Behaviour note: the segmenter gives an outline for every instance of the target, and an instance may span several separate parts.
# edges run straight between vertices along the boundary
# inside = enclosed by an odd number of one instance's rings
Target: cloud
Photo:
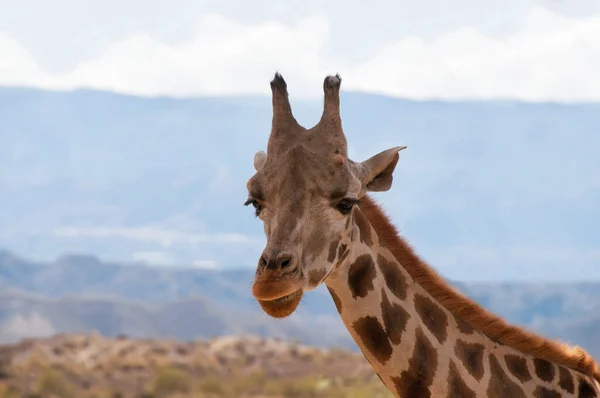
[[[196,260],[192,262],[192,267],[196,268],[207,269],[213,269],[217,268],[218,263],[216,261],[212,260]]]
[[[270,78],[275,69],[285,70],[287,75],[295,79],[320,78],[324,71],[319,64],[328,27],[327,22],[323,16],[315,16],[300,20],[296,26],[287,26],[274,22],[257,25],[243,25],[209,13],[199,21],[196,33],[192,39],[172,45],[154,40],[146,33],[140,32],[113,44],[99,58],[80,63],[74,70],[62,75],[42,74],[24,50],[8,39],[0,48],[3,58],[11,59],[0,78],[0,84],[22,84],[24,80],[33,85],[50,88],[65,89],[82,86],[146,95],[164,94],[179,95],[204,94],[239,94],[264,93],[265,80]],[[26,66],[29,74],[26,79],[19,69],[22,65]]]
[[[134,261],[152,265],[170,266],[175,264],[175,261],[171,254],[167,252],[157,251],[141,251],[139,252],[135,252],[132,257]]]
[[[141,31],[112,44],[98,57],[80,62],[74,69],[62,74],[44,72],[22,46],[5,36],[0,36],[0,84],[24,84],[47,88],[66,89],[82,86],[143,95],[163,94],[176,96],[246,94],[268,94],[268,82],[274,70],[280,70],[290,82],[290,95],[298,97],[314,97],[322,95],[320,81],[327,73],[339,71],[344,79],[344,88],[417,98],[478,98],[509,97],[530,100],[600,100],[600,80],[595,78],[600,65],[600,49],[595,38],[600,37],[600,16],[589,16],[577,19],[570,19],[535,5],[523,17],[515,32],[509,35],[489,36],[473,27],[465,26],[440,35],[433,39],[410,35],[387,41],[370,59],[352,62],[340,60],[349,57],[338,55],[336,59],[328,49],[331,33],[330,22],[324,14],[316,14],[300,20],[294,25],[277,22],[242,24],[215,14],[203,14],[191,38],[177,42],[160,41]]]
[[[600,47],[597,40],[600,35],[600,15],[571,20],[539,7],[533,7],[514,34],[500,38],[487,37],[472,27],[464,27],[428,42],[416,37],[408,37],[384,48],[371,60],[355,69],[348,69],[348,78],[356,88],[418,98],[431,97],[445,98],[468,97],[480,98],[503,97],[513,97],[531,100],[558,99],[563,100],[600,100],[600,82],[593,77],[600,66]]]
[[[35,59],[15,40],[5,35],[0,32],[0,53],[4,55],[0,59],[0,84],[29,85],[39,85],[43,86],[42,81],[44,74],[37,64]]]
[[[196,244],[200,243],[223,244],[243,244],[256,242],[258,238],[236,233],[214,234],[204,234],[188,233],[176,230],[147,227],[135,227],[131,228],[123,227],[61,227],[54,229],[53,233],[57,236],[72,238],[81,238],[85,237],[94,238],[117,238],[131,240],[148,243],[154,243],[166,248],[171,247],[176,244]]]
[[[176,259],[172,253],[163,251],[138,251],[133,254],[132,257],[134,261],[153,266],[173,266],[178,265],[185,266],[189,264],[188,262],[184,261],[180,264],[178,264]],[[218,265],[218,262],[214,260],[192,260],[190,268],[207,269],[216,269]]]

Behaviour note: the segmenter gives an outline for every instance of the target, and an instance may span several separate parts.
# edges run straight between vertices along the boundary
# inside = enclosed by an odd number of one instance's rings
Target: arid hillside
[[[132,339],[126,337],[108,338],[95,334],[79,335],[57,335],[47,339],[27,340],[0,347],[0,398],[31,397],[83,398],[88,397],[108,398],[127,397],[145,398],[158,397],[341,397],[388,397],[381,383],[362,356],[348,351],[321,349],[283,341],[252,336],[226,336],[203,341],[183,342],[172,340]]]

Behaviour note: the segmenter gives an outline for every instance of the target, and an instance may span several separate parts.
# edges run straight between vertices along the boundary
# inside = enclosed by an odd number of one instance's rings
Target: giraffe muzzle
[[[294,312],[302,297],[305,284],[305,280],[302,276],[297,265],[293,266],[282,266],[288,261],[287,257],[276,257],[275,261],[261,260],[261,264],[257,270],[252,288],[253,295],[260,305],[263,310],[269,315],[278,318],[285,317]]]
[[[270,300],[264,300],[256,299],[264,312],[273,317],[278,318],[283,318],[289,316],[296,310],[303,296],[303,289],[301,288],[293,292],[278,298]]]

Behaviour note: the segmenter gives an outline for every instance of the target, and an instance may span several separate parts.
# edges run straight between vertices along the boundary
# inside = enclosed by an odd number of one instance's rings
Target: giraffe
[[[600,368],[590,355],[580,348],[544,338],[525,329],[511,325],[454,289],[410,247],[369,193],[387,191],[391,188],[394,170],[406,145],[387,149],[362,162],[349,160],[340,112],[340,75],[329,75],[323,81],[324,101],[322,117],[310,130],[301,126],[293,116],[286,81],[277,72],[271,82],[273,116],[267,151],[258,151],[254,157],[254,173],[247,182],[248,197],[245,205],[252,205],[258,218],[262,221],[267,242],[258,263],[251,291],[264,312],[273,318],[285,318],[295,311],[305,293],[324,283],[345,326],[364,356],[392,395],[401,398],[416,397],[423,398],[446,397],[459,398],[496,397],[517,398],[600,397]]]

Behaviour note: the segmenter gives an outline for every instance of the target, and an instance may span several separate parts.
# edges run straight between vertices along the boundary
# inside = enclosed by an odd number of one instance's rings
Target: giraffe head
[[[341,82],[339,75],[326,77],[323,84],[324,94],[324,107],[321,119],[314,127],[307,129],[298,124],[292,113],[285,79],[277,73],[271,83],[273,114],[271,131],[266,152],[258,151],[254,159],[255,174],[247,181],[248,199],[245,205],[253,205],[259,218],[263,221],[267,244],[259,259],[252,290],[254,296],[266,313],[274,317],[286,317],[296,310],[304,292],[316,288],[349,253],[354,225],[366,222],[362,215],[355,215],[355,206],[368,191],[386,191],[392,186],[392,175],[399,158],[399,151],[406,147],[397,147],[386,150],[362,162],[354,162],[347,157],[347,143],[342,128],[339,93]]]

